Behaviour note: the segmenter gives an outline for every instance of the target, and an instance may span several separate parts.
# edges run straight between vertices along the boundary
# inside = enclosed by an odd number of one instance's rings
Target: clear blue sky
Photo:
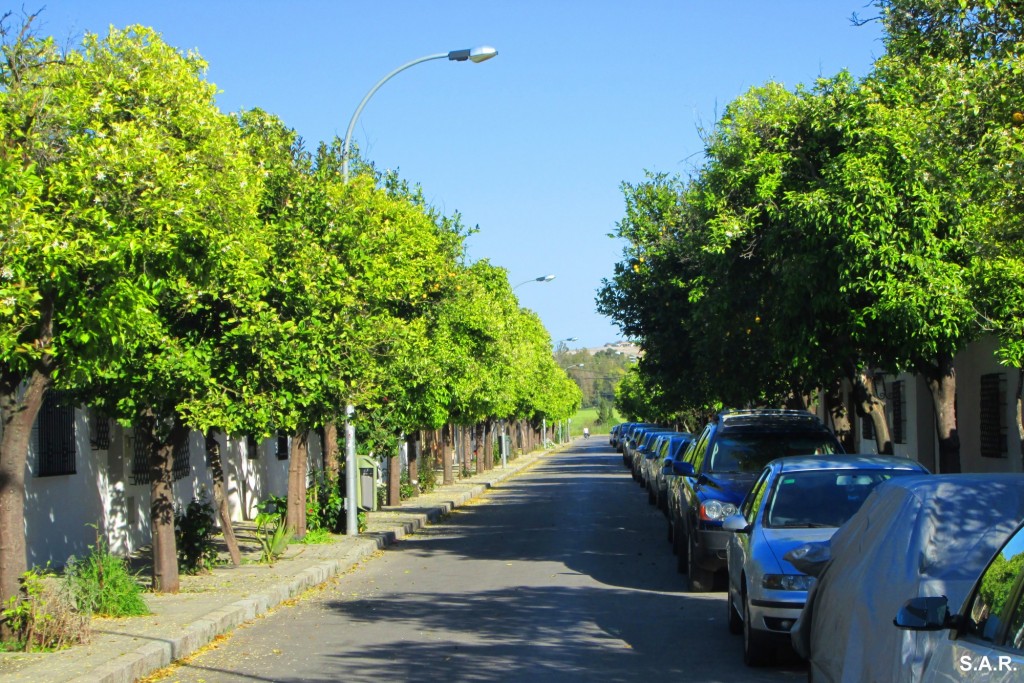
[[[711,127],[726,104],[749,87],[774,79],[791,87],[846,69],[863,76],[883,50],[878,23],[852,27],[850,15],[875,16],[866,0],[481,0],[472,3],[443,0],[284,1],[254,0],[38,0],[38,5],[19,1],[12,9],[44,7],[39,30],[72,45],[87,31],[105,33],[109,25],[145,24],[158,30],[171,46],[196,50],[210,63],[208,77],[221,91],[217,101],[225,112],[258,106],[277,115],[314,147],[319,141],[344,136],[351,115],[366,92],[389,71],[420,56],[486,44],[497,48],[500,56],[480,64],[430,61],[397,75],[376,94],[360,116],[354,138],[365,157],[421,185],[429,201],[447,214],[460,212],[466,225],[480,227],[469,240],[469,256],[507,267],[512,285],[553,272],[552,283],[531,282],[516,290],[522,304],[538,312],[554,340],[579,337],[570,347],[592,347],[619,339],[618,330],[595,310],[595,293],[620,256],[623,244],[607,236],[624,213],[620,183],[641,181],[645,170],[685,174],[701,162],[700,127]]]

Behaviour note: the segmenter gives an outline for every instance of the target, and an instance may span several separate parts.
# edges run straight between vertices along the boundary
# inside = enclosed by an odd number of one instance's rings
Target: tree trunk
[[[939,472],[944,473],[961,473],[960,452],[960,442],[957,428],[956,409],[956,375],[951,354],[943,354],[938,356],[934,363],[919,363],[918,368],[925,377],[932,396],[936,419],[939,453]]]
[[[24,512],[25,504],[25,472],[32,429],[51,381],[49,375],[35,370],[31,375],[24,393],[19,399],[20,377],[4,372],[0,398],[0,418],[2,422],[2,441],[0,445],[0,605],[7,606],[12,598],[20,595],[20,578],[27,569],[27,559]],[[5,621],[0,626],[0,640],[12,640],[12,635]]]
[[[454,430],[454,425],[449,424],[446,429],[442,427],[442,440],[441,445],[442,451],[443,485],[450,485],[454,483],[453,466]]]
[[[151,500],[150,519],[152,538],[152,589],[158,593],[177,593],[180,588],[174,521],[173,472],[175,451],[186,445],[189,431],[175,416],[170,429],[166,434],[160,428],[160,419],[152,409],[144,409],[140,414],[138,420],[140,438],[144,439],[146,449],[150,454]]]
[[[341,468],[338,456],[338,432],[337,425],[333,422],[329,422],[322,427],[323,445],[323,467],[328,476],[336,481],[340,481],[341,475]]]
[[[307,534],[307,510],[306,506],[307,482],[308,432],[300,431],[293,436],[288,473],[288,488],[286,525],[293,538],[301,540]]]
[[[233,566],[238,567],[241,562],[240,552],[232,525],[224,480],[223,466],[220,445],[212,430],[208,430],[205,436],[205,444],[213,482],[213,495],[215,505],[219,513],[222,532]]]
[[[53,304],[51,300],[42,301],[37,337],[33,346],[44,353],[27,378],[27,387],[19,400],[19,395],[25,375],[13,372],[6,365],[0,372],[0,419],[2,423],[2,438],[0,442],[0,606],[6,607],[10,599],[20,595],[20,580],[27,568],[24,510],[25,498],[25,471],[32,428],[41,407],[43,398],[51,383],[55,364],[54,357],[49,354],[53,336]],[[0,640],[10,640],[12,635],[6,621],[0,623]]]
[[[875,389],[873,376],[863,369],[856,368],[851,365],[848,374],[853,390],[855,410],[860,417],[867,417],[871,419],[876,441],[878,454],[893,454],[893,444],[891,438],[891,432],[886,414],[884,401],[878,397]]]
[[[399,450],[389,456],[388,461],[387,500],[389,506],[399,506],[401,503],[401,488],[400,484],[401,470],[401,459]]]
[[[483,435],[484,431],[484,427],[482,423],[477,423],[474,427],[474,440],[475,446],[473,450],[475,465],[475,472],[480,475],[485,471],[484,462]]]
[[[471,471],[472,463],[471,431],[471,427],[463,425],[460,428],[460,435],[462,455],[462,460],[460,470],[460,475],[468,476]]]
[[[855,436],[850,414],[841,392],[841,385],[837,380],[829,389],[824,392],[826,410],[830,418],[832,428],[846,452],[851,453],[855,451]]]
[[[481,451],[485,471],[489,471],[493,469],[494,464],[493,443],[493,421],[489,419],[483,423],[483,443]]]

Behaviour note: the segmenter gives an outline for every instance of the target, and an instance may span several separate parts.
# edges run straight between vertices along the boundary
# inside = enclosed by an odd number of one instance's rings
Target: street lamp
[[[539,282],[549,282],[556,278],[556,275],[550,273],[549,275],[532,278],[524,281],[518,284],[513,287],[513,291],[519,287],[534,281]]]
[[[376,83],[362,99],[351,118],[347,129],[342,151],[342,184],[347,184],[349,176],[349,154],[351,139],[358,117],[370,99],[381,86],[397,74],[417,64],[432,60],[446,58],[450,61],[470,61],[478,64],[499,54],[495,48],[488,46],[481,46],[469,49],[464,49],[429,55],[410,61],[390,72]],[[347,512],[346,517],[346,535],[358,536],[358,521],[357,480],[358,476],[355,449],[355,436],[353,422],[354,406],[348,404],[345,411],[346,415],[345,429],[346,441],[345,459]]]
[[[445,58],[451,61],[470,61],[474,63],[479,63],[487,60],[499,54],[495,48],[488,46],[481,46],[470,49],[465,49],[429,55],[412,60],[393,70],[376,83],[364,97],[355,111],[349,123],[343,145],[342,154],[342,168],[343,182],[347,184],[349,172],[349,152],[352,134],[359,115],[369,100],[382,85],[399,73],[417,64],[428,61]]]

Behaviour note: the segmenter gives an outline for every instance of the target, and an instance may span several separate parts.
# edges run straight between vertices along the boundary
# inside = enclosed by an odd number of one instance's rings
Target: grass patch
[[[582,429],[585,427],[589,428],[591,435],[606,435],[610,433],[611,427],[624,421],[622,417],[613,408],[613,418],[605,424],[597,425],[595,423],[597,419],[598,411],[597,407],[580,409],[572,418],[571,429],[571,435],[577,437],[582,435]]]
[[[332,534],[327,529],[320,528],[312,530],[308,530],[303,539],[299,542],[307,545],[328,544],[333,543],[335,540]]]

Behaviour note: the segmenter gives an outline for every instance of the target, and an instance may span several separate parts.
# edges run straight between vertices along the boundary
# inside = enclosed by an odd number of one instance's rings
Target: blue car
[[[791,410],[760,409],[754,410],[724,411],[708,424],[700,436],[689,446],[672,485],[679,488],[680,519],[673,521],[673,538],[680,571],[687,573],[689,590],[697,592],[714,590],[716,575],[725,575],[728,541],[731,533],[722,529],[722,521],[737,512],[739,505],[766,464],[779,457],[794,455],[829,455],[843,452],[840,442],[816,415],[805,411]]]

